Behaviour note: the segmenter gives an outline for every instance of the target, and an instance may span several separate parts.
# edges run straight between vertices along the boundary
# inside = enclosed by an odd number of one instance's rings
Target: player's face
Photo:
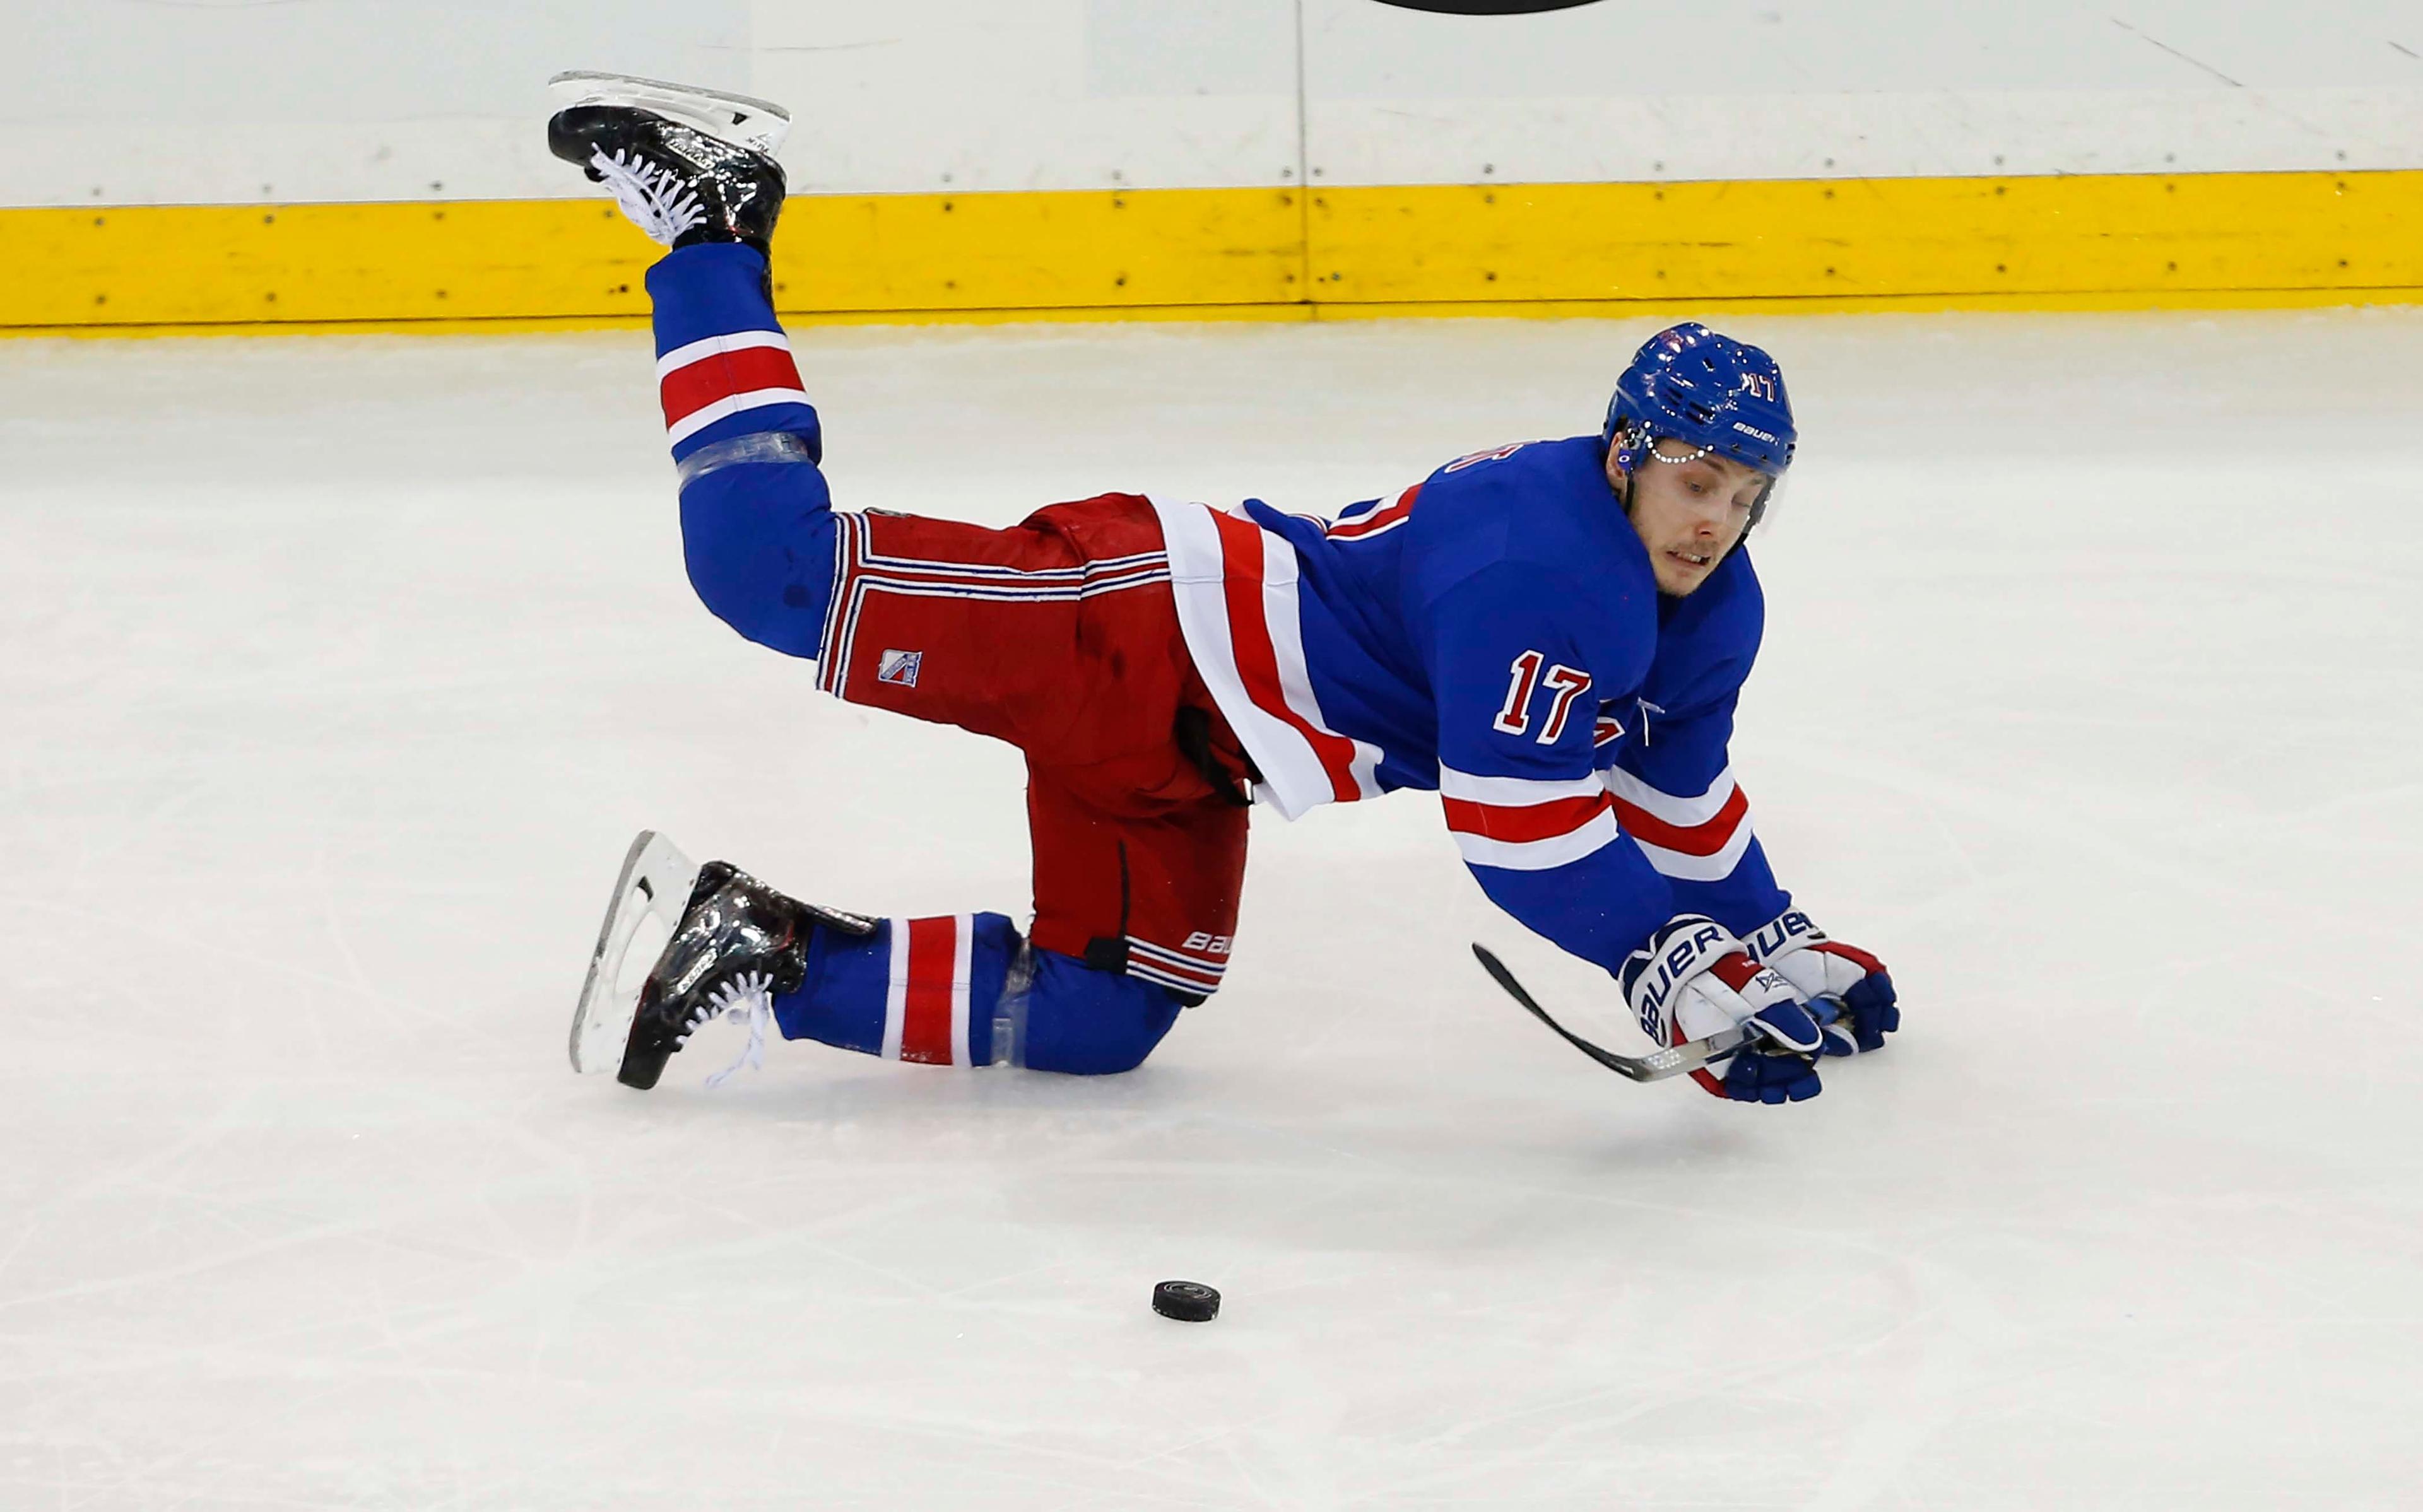
[[[1655,445],[1663,460],[1642,458],[1628,478],[1615,467],[1615,449],[1610,447],[1607,467],[1610,483],[1627,499],[1627,513],[1649,554],[1659,591],[1674,597],[1688,594],[1701,585],[1748,528],[1752,509],[1770,480],[1766,475],[1731,459],[1711,454],[1684,462],[1693,449],[1662,439]]]

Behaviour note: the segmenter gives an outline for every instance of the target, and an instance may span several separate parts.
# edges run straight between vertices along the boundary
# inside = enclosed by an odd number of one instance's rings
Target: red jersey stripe
[[[1713,856],[1726,848],[1748,810],[1747,796],[1736,783],[1717,814],[1698,826],[1675,826],[1619,798],[1613,800],[1620,826],[1637,841],[1690,856]]]
[[[782,347],[755,347],[708,355],[665,375],[659,386],[663,409],[668,427],[712,403],[734,395],[769,389],[801,389],[801,383],[792,353]]]
[[[1611,794],[1594,797],[1576,796],[1537,805],[1514,807],[1483,804],[1451,797],[1442,799],[1449,829],[1505,842],[1525,843],[1559,838],[1578,829],[1615,804]]]
[[[957,923],[953,916],[905,921],[910,931],[909,966],[899,1057],[901,1061],[938,1064],[952,1064],[954,985]]]
[[[1351,539],[1378,531],[1405,518],[1414,507],[1421,485],[1417,483],[1407,489],[1391,504],[1356,519],[1340,523],[1327,532],[1334,539]]]
[[[1335,801],[1353,802],[1362,795],[1352,769],[1354,748],[1349,740],[1316,729],[1287,701],[1278,675],[1276,654],[1264,614],[1264,533],[1251,522],[1213,511],[1210,515],[1220,536],[1224,567],[1223,589],[1233,657],[1244,689],[1256,706],[1292,728],[1314,751],[1330,781]]]

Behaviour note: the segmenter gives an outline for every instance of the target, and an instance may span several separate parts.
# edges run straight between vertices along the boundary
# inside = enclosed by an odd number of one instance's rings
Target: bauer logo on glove
[[[1691,1075],[1710,1094],[1731,1099],[1771,1103],[1804,1100],[1822,1090],[1811,1060],[1822,1051],[1826,1038],[1807,1005],[1786,977],[1755,962],[1741,940],[1705,916],[1683,915],[1669,921],[1626,961],[1619,978],[1643,1031],[1666,1046],[1702,1038],[1739,1025],[1756,1027],[1768,1047],[1745,1049],[1721,1065],[1695,1070]]]
[[[1824,1055],[1842,1056],[1881,1049],[1886,1034],[1900,1029],[1900,1012],[1893,984],[1884,965],[1874,953],[1832,940],[1798,909],[1789,909],[1752,934],[1747,947],[1753,957],[1784,977],[1801,997],[1819,1007],[1825,1029]]]

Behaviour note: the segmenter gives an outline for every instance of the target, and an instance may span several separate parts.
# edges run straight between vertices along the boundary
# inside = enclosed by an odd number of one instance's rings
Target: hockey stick
[[[1597,1063],[1638,1083],[1663,1079],[1700,1068],[1715,1059],[1735,1052],[1760,1036],[1760,1031],[1746,1024],[1639,1057],[1621,1056],[1578,1036],[1558,1022],[1537,1002],[1493,953],[1477,942],[1471,948],[1482,967],[1508,994],[1559,1035]]]

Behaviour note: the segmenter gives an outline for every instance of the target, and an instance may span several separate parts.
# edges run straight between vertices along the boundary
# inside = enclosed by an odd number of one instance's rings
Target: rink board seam
[[[2423,171],[1407,186],[798,197],[786,209],[774,268],[778,308],[795,320],[966,322],[1067,319],[1326,319],[1365,315],[1622,313],[1672,305],[1806,309],[2186,307],[2406,302],[2423,298]],[[0,327],[25,333],[126,334],[214,328],[491,329],[621,324],[645,319],[644,271],[660,254],[603,202],[582,199],[0,210]]]

